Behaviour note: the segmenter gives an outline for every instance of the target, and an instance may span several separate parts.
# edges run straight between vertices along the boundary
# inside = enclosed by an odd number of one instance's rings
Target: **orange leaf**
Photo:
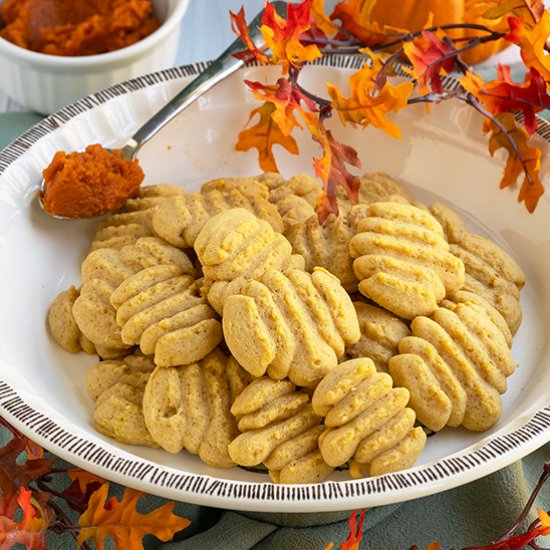
[[[29,550],[46,550],[46,538],[45,540],[46,531],[54,515],[46,514],[36,499],[32,498],[32,492],[20,487],[17,497],[17,503],[22,512],[22,518],[18,521],[4,515],[0,516],[0,548],[12,548],[18,544],[23,544]]]
[[[530,68],[535,68],[539,74],[543,77],[546,82],[550,82],[550,56],[545,49],[547,41],[550,35],[550,11],[544,11],[536,24],[532,26],[526,25],[519,17],[510,17],[508,20],[511,31],[504,38],[516,44],[521,48],[521,56],[526,66]]]
[[[311,16],[315,23],[317,28],[324,32],[326,35],[335,33],[338,29],[338,26],[331,21],[329,17],[326,16],[324,8],[324,4],[325,0],[312,0],[311,9]]]
[[[314,112],[318,110],[317,104],[303,94],[297,86],[292,84],[286,78],[280,78],[275,85],[264,85],[258,82],[244,81],[250,88],[257,99],[271,102],[276,107],[271,117],[285,136],[289,136],[291,132],[295,127],[302,128],[295,115],[295,111],[302,115],[303,113],[302,103],[304,103],[308,110]]]
[[[443,90],[441,79],[441,74],[448,74],[453,68],[456,60],[456,56],[452,55],[455,49],[451,44],[443,41],[433,33],[429,31],[422,31],[421,35],[410,41],[404,43],[403,48],[405,54],[408,58],[412,65],[412,69],[410,73],[418,82],[419,91],[423,94],[431,92],[441,93]]]
[[[264,63],[268,61],[268,57],[264,53],[257,49],[250,37],[247,23],[246,22],[244,8],[242,6],[238,13],[229,12],[232,29],[242,41],[247,49],[243,52],[234,55],[236,57],[248,61],[254,58],[260,63]]]
[[[299,150],[296,142],[292,136],[284,134],[278,124],[273,120],[272,115],[276,109],[275,105],[269,101],[260,107],[251,112],[247,126],[257,113],[260,117],[257,124],[240,132],[235,147],[237,151],[246,151],[252,148],[258,149],[260,168],[265,172],[273,171],[278,172],[277,165],[272,150],[273,146],[277,144],[283,147],[292,154],[298,154]]]
[[[358,524],[356,525],[355,521],[356,517],[356,511],[354,510],[351,515],[349,520],[350,530],[350,534],[348,538],[341,546],[341,550],[359,550],[359,544],[362,538],[362,527],[366,509],[362,509]]]
[[[77,480],[80,488],[82,492],[85,492],[89,484],[96,483],[103,483],[104,479],[93,474],[85,470],[78,468],[74,468],[76,469],[67,470],[67,474],[73,481]]]
[[[399,127],[386,118],[387,113],[402,110],[406,105],[414,86],[411,82],[405,82],[393,87],[389,82],[385,82],[381,88],[377,91],[376,76],[381,66],[378,60],[374,57],[372,69],[367,63],[349,78],[350,90],[350,98],[344,98],[339,89],[328,83],[328,92],[332,99],[332,105],[338,112],[340,119],[344,125],[348,122],[365,126],[370,124],[385,131],[389,136],[401,138]]]
[[[349,33],[359,40],[363,45],[370,46],[382,43],[386,37],[385,28],[379,24],[371,21],[371,12],[377,1],[378,0],[348,0],[347,2],[342,0],[335,7],[330,19],[339,19],[341,22],[341,28]]]
[[[502,188],[508,187],[514,184],[523,172],[524,178],[518,196],[518,202],[524,201],[528,211],[532,213],[536,207],[539,199],[544,192],[544,188],[539,178],[541,155],[540,149],[527,145],[528,136],[525,130],[517,125],[514,115],[510,113],[502,113],[496,117],[515,142],[523,160],[523,164],[506,134],[493,121],[490,126],[491,134],[489,144],[489,150],[492,156],[500,148],[507,150],[508,156],[500,186]]]
[[[286,20],[277,14],[271,3],[267,2],[262,20],[263,25],[260,29],[266,43],[272,54],[272,62],[282,64],[284,74],[288,73],[290,66],[299,66],[308,61],[312,61],[323,56],[316,45],[304,45],[300,40],[301,36],[310,28],[310,13],[312,0],[304,0],[301,4],[288,4]]]
[[[352,174],[347,170],[346,163],[356,167],[361,167],[357,152],[352,147],[339,143],[333,136],[331,132],[326,130],[317,117],[310,113],[305,113],[303,118],[313,138],[322,147],[322,157],[313,159],[315,173],[323,182],[323,192],[319,198],[317,206],[319,222],[323,223],[330,213],[338,214],[337,193],[338,186],[343,187],[350,199],[357,201],[360,179]]]
[[[525,119],[525,127],[529,135],[536,131],[537,125],[535,113],[550,107],[550,97],[546,92],[546,83],[533,67],[526,76],[524,83],[518,84],[512,81],[510,77],[510,67],[499,65],[497,70],[498,78],[489,82],[484,83],[480,75],[476,74],[469,70],[465,76],[459,79],[462,86],[480,100],[488,111],[494,115],[509,111],[522,111]]]
[[[507,0],[501,1],[497,0],[493,0],[489,2],[480,2],[486,8],[481,15],[483,18],[491,20],[500,20],[507,16],[515,16],[532,23],[536,23],[544,11],[544,5],[543,0]],[[535,19],[532,18],[534,14]]]
[[[190,523],[187,519],[177,516],[172,513],[175,503],[168,503],[148,514],[142,514],[136,511],[137,502],[143,493],[127,488],[120,502],[114,496],[105,503],[109,488],[109,483],[105,483],[90,497],[89,506],[79,519],[80,530],[77,541],[79,545],[91,538],[95,543],[97,550],[104,550],[104,542],[107,537],[112,537],[118,548],[125,548],[138,549],[143,548],[142,539],[146,534],[151,534],[163,541],[168,541],[179,531],[186,528]]]
[[[540,520],[541,524],[542,525],[538,528],[541,529],[540,534],[540,536],[545,536],[550,534],[550,516],[547,512],[542,509],[538,509],[537,511],[539,520]]]

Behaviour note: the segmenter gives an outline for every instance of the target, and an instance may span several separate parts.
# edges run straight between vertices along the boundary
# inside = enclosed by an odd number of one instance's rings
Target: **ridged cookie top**
[[[356,342],[360,336],[356,313],[350,298],[335,277],[322,268],[316,268],[312,275],[296,269],[287,272],[269,271],[258,280],[245,284],[239,294],[228,297],[225,303],[222,321],[224,334],[229,349],[242,366],[257,377],[267,373],[273,378],[282,379],[288,376],[292,382],[300,386],[313,386],[335,365],[345,349],[345,345]]]
[[[410,406],[416,411],[418,419],[432,430],[437,431],[446,425],[455,426],[461,425],[470,430],[483,431],[489,428],[500,418],[502,406],[500,395],[506,391],[506,379],[516,368],[505,338],[500,330],[491,320],[483,308],[470,302],[466,302],[443,308],[438,308],[430,318],[422,316],[415,318],[411,324],[412,336],[404,338],[399,345],[400,353],[389,360],[389,371],[397,385],[408,388],[411,394]]]
[[[330,214],[323,225],[319,224],[317,215],[313,215],[306,220],[295,224],[286,231],[285,235],[291,244],[294,253],[302,255],[305,260],[305,267],[306,271],[312,271],[315,266],[324,267],[338,278],[345,289],[349,292],[354,292],[357,288],[358,281],[353,270],[352,261],[349,251],[349,242],[354,234],[342,217]]]
[[[215,348],[222,340],[221,325],[215,312],[201,296],[193,278],[184,274],[174,265],[159,265],[142,270],[124,281],[112,294],[110,298],[111,303],[116,309],[116,321],[121,328],[120,333],[122,341],[128,345],[139,345],[143,353],[154,355],[155,364],[162,366],[172,366],[190,364],[203,358]]]
[[[414,428],[415,415],[413,411],[406,407],[410,394],[405,388],[392,388],[392,378],[387,373],[379,373],[370,359],[362,358],[343,362],[325,376],[314,391],[312,405],[315,412],[323,416],[326,429],[319,438],[319,445],[322,457],[330,466],[337,467],[351,461],[350,474],[360,476],[365,472],[372,476],[408,468],[415,462],[424,446],[426,438],[422,428]]]
[[[406,204],[387,202],[380,202],[368,205],[365,217],[357,223],[357,234],[350,240],[350,255],[354,258],[353,269],[360,282],[359,289],[361,293],[386,309],[406,319],[411,319],[420,314],[430,314],[447,292],[460,289],[464,283],[464,264],[449,252],[449,244],[444,240],[442,227],[429,213],[419,208]]]
[[[352,358],[368,357],[373,361],[378,371],[387,372],[389,359],[398,353],[398,344],[402,339],[410,334],[410,330],[407,324],[390,312],[377,306],[357,301],[353,303],[356,310],[361,332],[361,339],[356,343],[346,347],[346,355]]]
[[[229,444],[229,453],[236,464],[247,466],[255,466],[261,463],[268,467],[270,476],[274,481],[282,483],[309,483],[322,480],[333,471],[321,458],[316,439],[323,429],[319,426],[320,418],[312,411],[307,394],[296,390],[296,386],[288,380],[275,381],[268,377],[255,379],[237,398],[230,411],[237,418],[239,429],[242,433]]]
[[[521,322],[522,316],[521,306],[519,300],[520,290],[525,283],[525,275],[515,260],[504,250],[494,242],[480,235],[469,233],[460,217],[446,205],[439,203],[435,203],[429,208],[433,215],[438,219],[445,230],[445,234],[450,244],[450,251],[464,263],[466,273],[465,278],[464,290],[477,294],[490,303],[504,318],[512,334],[516,332]]]
[[[184,449],[193,454],[197,454],[206,463],[215,467],[229,467],[235,465],[227,450],[228,445],[239,433],[235,419],[229,410],[239,394],[251,380],[250,375],[240,367],[233,358],[216,349],[199,362],[184,366],[156,368],[146,386],[143,407],[146,424],[154,440],[166,450],[174,454]]]
[[[205,223],[213,216],[223,211],[233,208],[243,208],[255,214],[258,218],[266,220],[276,232],[281,232],[283,228],[281,217],[275,206],[255,190],[255,186],[249,187],[232,185],[225,187],[219,184],[198,193],[190,193],[170,199],[157,207],[153,219],[153,226],[157,234],[173,245],[183,248],[193,246],[196,238]]]
[[[249,279],[254,279],[270,269],[283,270],[289,262],[292,251],[291,245],[281,234],[274,231],[270,224],[244,209],[237,208],[224,211],[214,216],[205,224],[197,237],[194,246],[195,251],[202,266],[204,276],[212,280],[223,280],[230,281],[238,277]]]
[[[96,364],[86,376],[88,394],[95,402],[95,408],[93,416],[95,426],[98,431],[123,443],[146,445],[152,447],[157,447],[145,424],[142,407],[145,386],[154,369],[154,365],[150,358],[139,355],[131,355],[121,360],[102,361]]]

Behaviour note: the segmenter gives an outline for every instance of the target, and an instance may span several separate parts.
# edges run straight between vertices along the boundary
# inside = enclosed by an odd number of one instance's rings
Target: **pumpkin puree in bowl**
[[[151,0],[8,0],[2,4],[2,19],[4,26],[0,31],[1,37],[23,48],[46,54],[66,56],[84,56],[104,53],[120,49],[140,41],[158,28],[160,24],[152,12]]]

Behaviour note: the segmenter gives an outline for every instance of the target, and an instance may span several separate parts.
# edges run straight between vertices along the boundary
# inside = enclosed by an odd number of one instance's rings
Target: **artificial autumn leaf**
[[[440,544],[435,541],[434,541],[429,544],[428,545],[425,550],[441,550],[441,548]],[[414,545],[410,547],[409,550],[419,550],[419,547],[416,545]]]
[[[299,150],[296,141],[292,136],[284,134],[276,122],[271,118],[276,108],[274,104],[270,102],[266,102],[260,107],[251,112],[247,125],[250,124],[251,120],[258,114],[260,119],[255,125],[240,132],[238,136],[238,140],[235,146],[236,150],[242,151],[246,151],[252,148],[258,149],[260,168],[265,172],[278,172],[277,166],[272,149],[274,145],[280,145],[286,149],[290,154],[298,154]]]
[[[494,20],[501,20],[506,16],[513,16],[518,17],[524,21],[534,24],[538,21],[545,9],[543,0],[507,0],[501,1],[497,0],[493,0],[489,2],[485,1],[480,3],[485,7],[481,16],[485,19]]]
[[[286,20],[278,15],[272,4],[267,1],[262,19],[261,31],[267,46],[271,51],[271,62],[280,63],[284,74],[288,73],[291,66],[297,67],[306,62],[310,62],[322,56],[318,47],[314,44],[304,45],[301,41],[303,33],[310,29],[310,12],[312,0],[305,0],[300,4],[288,4]]]
[[[350,517],[349,523],[350,529],[350,535],[346,540],[341,546],[341,550],[359,550],[359,544],[362,538],[362,527],[366,509],[362,509],[359,520],[356,527],[356,511],[354,510]]]
[[[414,87],[412,82],[404,82],[394,86],[388,82],[384,82],[381,88],[377,90],[376,76],[380,70],[381,62],[374,56],[371,68],[367,63],[358,71],[352,74],[349,79],[350,91],[350,98],[344,98],[338,88],[329,83],[328,91],[332,101],[332,105],[337,111],[344,126],[348,122],[365,126],[370,124],[385,131],[389,136],[401,138],[400,130],[398,126],[386,118],[387,113],[401,111],[405,106]]]
[[[268,61],[268,57],[256,47],[249,34],[248,26],[246,22],[244,8],[242,6],[238,13],[229,12],[232,30],[240,38],[247,49],[245,51],[234,54],[234,56],[247,62],[255,59],[261,63],[265,63]]]
[[[370,20],[372,10],[378,0],[341,0],[335,7],[331,16],[332,21],[337,19],[341,21],[341,29],[347,32],[356,38],[366,46],[371,46],[382,43],[386,37],[386,35],[384,27]]]
[[[441,74],[447,74],[453,70],[457,56],[453,54],[456,50],[453,45],[442,40],[432,32],[425,30],[411,41],[406,41],[403,45],[403,49],[413,68],[407,71],[417,81],[419,90],[421,94],[426,94],[430,92],[439,93],[443,92],[443,87],[441,79]]]
[[[323,192],[319,198],[317,206],[319,222],[323,223],[330,213],[338,214],[337,193],[338,186],[344,188],[348,197],[352,200],[357,201],[358,191],[360,184],[359,178],[347,171],[346,163],[359,168],[361,164],[356,150],[335,140],[331,132],[321,128],[312,134],[314,140],[322,146],[323,155],[319,158],[314,159],[314,167],[315,173],[323,182]]]
[[[550,108],[550,97],[546,92],[546,84],[535,68],[531,68],[525,79],[524,83],[518,84],[512,81],[510,77],[510,67],[499,65],[497,69],[498,78],[489,82],[484,83],[481,76],[469,70],[466,75],[459,79],[462,86],[482,103],[488,112],[494,115],[504,112],[520,111],[524,113],[525,125],[528,135],[533,134],[537,128],[536,113],[546,108]]]
[[[331,21],[329,17],[325,13],[325,7],[324,9],[325,0],[312,0],[311,5],[311,10],[310,14],[317,28],[326,34],[324,35],[334,34],[338,30],[338,26]]]
[[[272,102],[275,108],[271,116],[273,121],[275,122],[285,136],[289,136],[294,127],[303,128],[295,116],[295,110],[302,114],[303,110],[301,105],[303,101],[306,107],[313,112],[317,110],[317,104],[302,93],[297,85],[291,85],[289,81],[284,78],[280,78],[275,85],[270,86],[262,84],[258,82],[245,81],[257,99]]]
[[[123,497],[121,501],[113,497],[106,501],[110,483],[105,483],[90,498],[88,509],[83,513],[79,520],[80,530],[77,541],[79,545],[91,538],[95,542],[97,550],[103,550],[106,537],[112,537],[118,548],[130,548],[136,550],[142,547],[142,538],[150,533],[165,542],[171,539],[175,534],[188,526],[190,521],[172,513],[175,503],[168,503],[148,514],[142,514],[136,511],[137,502],[143,493],[129,488],[125,489]]]
[[[510,28],[510,32],[504,38],[520,46],[522,60],[528,68],[535,68],[539,74],[543,77],[546,82],[550,82],[550,56],[546,49],[547,40],[550,35],[550,12],[545,10],[536,24],[532,26],[527,25],[519,17],[509,17],[508,21]]]
[[[514,184],[523,173],[524,177],[518,196],[518,202],[524,201],[528,211],[532,213],[536,207],[539,199],[544,192],[544,188],[539,178],[541,155],[540,149],[528,145],[528,136],[525,130],[518,126],[513,114],[509,113],[502,113],[496,117],[507,132],[505,132],[492,121],[490,127],[491,134],[489,142],[489,150],[492,157],[498,149],[503,148],[507,151],[508,155],[503,177],[500,183],[500,188],[505,188]],[[520,159],[509,138],[513,139],[522,158]]]
[[[17,459],[26,448],[28,441],[27,437],[16,437],[14,436],[4,447],[0,448],[0,488],[2,491],[2,498],[0,501],[0,513],[2,503],[10,499],[16,494],[19,487],[27,488],[30,482],[50,471],[53,460],[43,458],[21,462],[17,462]]]
[[[24,544],[27,550],[38,550],[47,549],[46,544],[45,535],[52,518],[52,514],[45,513],[37,501],[32,498],[32,492],[21,487],[17,496],[17,503],[22,512],[22,516],[19,521],[15,521],[12,516],[0,515],[0,548],[4,548],[9,549],[18,544]],[[37,516],[37,507],[40,514]]]
[[[73,480],[70,486],[65,489],[62,493],[68,505],[74,510],[81,514],[86,510],[91,495],[100,488],[104,481],[103,479],[81,469],[67,470],[68,476]]]

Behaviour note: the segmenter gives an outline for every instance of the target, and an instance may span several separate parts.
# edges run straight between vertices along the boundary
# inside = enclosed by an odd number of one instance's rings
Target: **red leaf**
[[[237,14],[230,11],[231,26],[233,30],[242,41],[246,48],[246,50],[235,55],[235,57],[243,59],[246,63],[254,59],[261,63],[267,62],[268,58],[264,53],[257,49],[250,37],[247,23],[245,17],[244,7],[242,7]]]
[[[518,17],[509,17],[508,20],[510,28],[510,32],[504,38],[516,44],[521,48],[521,56],[526,66],[530,68],[535,68],[539,74],[543,77],[546,82],[550,82],[550,56],[546,49],[546,45],[550,32],[550,12],[545,10],[536,24],[532,26],[528,25]]]
[[[312,131],[313,139],[321,145],[323,152],[322,157],[314,159],[314,167],[316,176],[322,179],[324,186],[323,192],[317,205],[319,222],[323,223],[330,213],[338,214],[337,193],[338,186],[343,187],[350,199],[356,201],[360,182],[359,178],[347,171],[346,163],[356,167],[361,166],[356,150],[335,140],[331,132],[320,126]]]
[[[271,3],[266,3],[261,30],[266,44],[271,51],[272,63],[282,63],[283,73],[288,73],[291,65],[297,67],[308,61],[312,61],[323,55],[315,44],[305,45],[301,41],[305,32],[310,29],[310,17],[312,0],[305,0],[300,4],[288,3],[286,20],[279,16]]]
[[[489,112],[495,115],[505,112],[521,111],[524,115],[525,121],[525,127],[529,135],[535,132],[537,127],[536,113],[546,108],[550,108],[550,97],[546,92],[546,83],[533,66],[526,76],[524,83],[518,84],[512,81],[510,77],[510,67],[498,65],[498,78],[485,84],[480,76],[470,71],[463,77],[459,79],[463,87],[478,98]]]
[[[362,539],[362,527],[366,509],[362,509],[358,524],[356,525],[355,521],[356,517],[356,511],[354,510],[350,517],[349,523],[350,527],[350,534],[348,538],[341,546],[341,550],[359,550],[359,544]]]
[[[443,89],[441,78],[441,74],[447,74],[453,70],[456,59],[456,55],[452,55],[456,50],[452,44],[443,41],[433,33],[425,30],[417,37],[410,41],[404,43],[403,48],[405,53],[412,65],[412,69],[410,73],[418,82],[419,91],[423,94],[430,92],[441,93]]]

